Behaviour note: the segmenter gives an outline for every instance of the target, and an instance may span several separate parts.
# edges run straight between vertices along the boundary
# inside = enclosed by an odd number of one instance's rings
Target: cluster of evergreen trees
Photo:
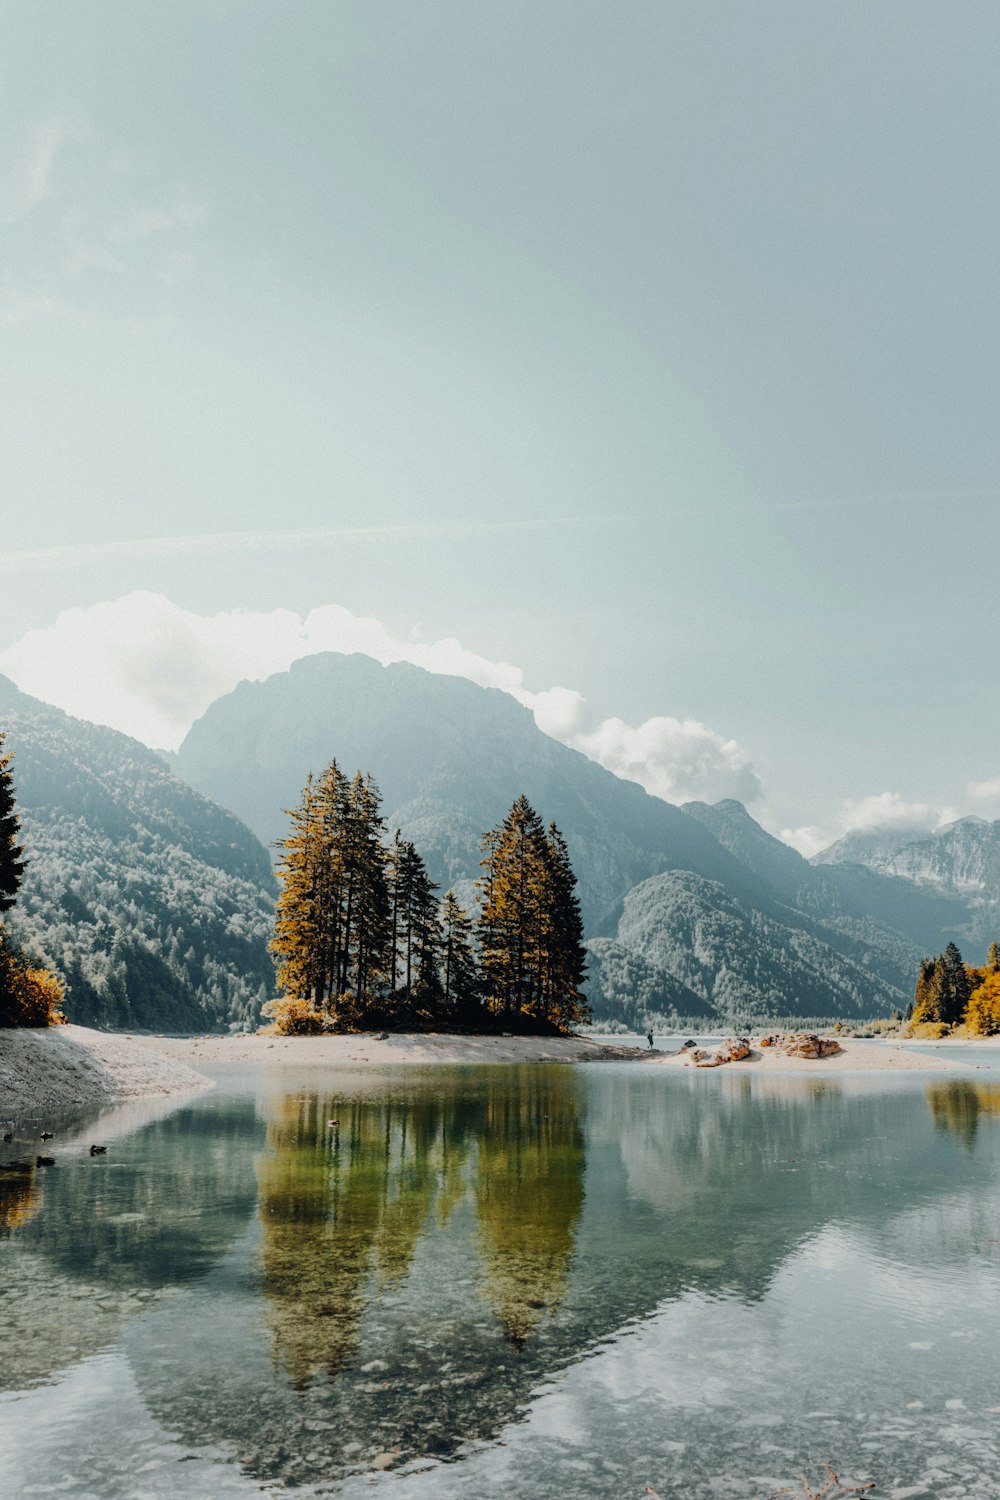
[[[399,832],[388,842],[378,788],[370,776],[346,777],[334,760],[318,778],[309,778],[297,808],[290,810],[291,830],[279,846],[278,876],[281,884],[272,948],[284,997],[265,1008],[282,1030],[350,1029],[384,1025],[445,1023],[472,1030],[496,1027],[564,1030],[588,1015],[582,985],[585,969],[582,920],[566,844],[554,823],[547,830],[524,797],[519,797],[502,823],[484,835],[480,910],[473,918],[449,890],[441,903],[421,855]]]
[[[986,967],[980,968],[965,965],[957,945],[951,941],[944,952],[935,958],[926,958],[921,963],[914,1000],[906,1018],[915,1025],[930,1024],[951,1028],[963,1024],[977,1034],[987,1035],[1000,1032],[1000,944],[993,942],[990,947]]]

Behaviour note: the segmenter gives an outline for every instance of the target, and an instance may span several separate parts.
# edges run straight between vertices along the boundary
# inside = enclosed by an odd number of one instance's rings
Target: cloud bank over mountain
[[[116,600],[61,612],[50,626],[30,631],[0,655],[0,670],[14,680],[20,688],[75,715],[119,729],[156,748],[176,749],[191,725],[213,701],[245,679],[260,680],[288,668],[297,658],[325,651],[366,654],[385,664],[402,661],[505,691],[532,710],[540,729],[623,777],[672,802],[733,798],[754,804],[764,795],[759,778],[742,746],[697,721],[657,715],[634,727],[615,717],[596,724],[580,692],[560,686],[531,692],[520,667],[479,656],[451,637],[430,643],[396,638],[376,619],[359,616],[333,603],[301,615],[292,610],[236,611],[205,615],[184,610],[162,595],[137,590]]]

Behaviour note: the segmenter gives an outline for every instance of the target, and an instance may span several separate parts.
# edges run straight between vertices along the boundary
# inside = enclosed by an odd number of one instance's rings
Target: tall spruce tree
[[[479,938],[483,984],[489,1008],[510,1020],[533,1021],[563,1029],[586,1016],[586,1003],[580,988],[585,970],[582,922],[565,841],[553,823],[547,834],[538,815],[523,796],[519,797],[500,826],[484,835],[483,844]]]
[[[968,974],[957,945],[953,942],[949,942],[942,956],[942,962],[944,979],[942,1011],[941,1018],[947,1025],[958,1025],[963,1020],[970,995],[970,987]]]
[[[440,917],[442,932],[441,967],[442,1001],[446,1016],[453,1017],[463,1024],[471,1024],[480,1010],[480,981],[473,940],[473,922],[450,889],[444,897]]]
[[[316,782],[310,776],[300,804],[289,812],[293,828],[281,845],[277,871],[281,884],[272,950],[278,961],[278,984],[287,995],[308,1000],[343,1024],[358,1024],[375,998],[381,999],[389,980],[390,909],[379,792],[373,781],[359,772],[350,783],[333,760]]]
[[[13,908],[26,864],[23,849],[19,841],[20,823],[16,808],[12,769],[13,753],[2,753],[7,735],[0,729],[0,914]]]

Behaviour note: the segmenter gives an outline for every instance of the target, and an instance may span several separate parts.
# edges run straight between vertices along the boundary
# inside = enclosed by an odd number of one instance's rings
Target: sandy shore
[[[169,1057],[149,1046],[140,1046],[127,1037],[69,1025],[43,1030],[0,1030],[0,1120],[10,1125],[26,1117],[84,1112],[123,1101],[178,1094],[210,1086],[210,1081],[191,1069],[179,1057]]]
[[[626,1061],[647,1065],[686,1066],[682,1055],[584,1038],[540,1038],[431,1034],[391,1034],[384,1040],[373,1034],[294,1038],[261,1035],[211,1036],[188,1038],[136,1038],[137,1042],[196,1068],[242,1063],[318,1066],[428,1064]],[[759,1069],[772,1073],[888,1071],[965,1071],[969,1066],[958,1058],[939,1059],[903,1046],[844,1039],[842,1052],[832,1057],[812,1060],[783,1056],[770,1049],[754,1049],[750,1060],[726,1065],[724,1071]]]
[[[157,1037],[136,1038],[136,1042],[194,1067],[246,1062],[283,1065],[340,1066],[353,1063],[426,1065],[431,1064],[542,1062],[633,1061],[648,1059],[649,1054],[633,1046],[615,1045],[577,1037],[513,1037],[426,1033],[393,1033],[381,1041],[377,1034],[335,1035],[319,1037],[283,1037],[254,1034],[184,1038]]]

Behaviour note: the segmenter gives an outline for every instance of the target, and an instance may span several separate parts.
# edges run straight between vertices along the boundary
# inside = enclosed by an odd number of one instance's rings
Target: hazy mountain
[[[0,676],[0,726],[8,731],[7,748],[13,751],[15,788],[29,862],[17,906],[8,919],[13,935],[57,968],[69,982],[68,1007],[73,1021],[126,1028],[199,1029],[256,1019],[260,1002],[273,991],[273,972],[267,952],[274,886],[267,852],[239,820],[170,774],[155,754],[128,736],[75,719],[20,692],[9,680]]]
[[[989,942],[1000,936],[1000,821],[990,822],[978,817],[965,817],[935,832],[864,831],[851,833],[816,856],[813,864],[826,866],[831,871],[846,868],[850,860],[882,875],[901,878],[914,887],[964,908],[964,920],[956,926],[956,936],[967,945],[963,950],[967,959],[981,962]]]
[[[282,811],[297,802],[309,771],[318,772],[335,756],[344,771],[370,771],[382,790],[389,828],[401,827],[423,853],[435,881],[462,888],[467,899],[479,870],[481,833],[499,822],[522,791],[545,820],[554,819],[568,839],[588,932],[617,920],[616,904],[632,885],[667,868],[693,869],[710,878],[749,887],[753,880],[710,833],[680,811],[540,732],[530,711],[505,693],[401,663],[384,667],[366,656],[326,653],[307,657],[263,682],[245,683],[215,702],[191,729],[176,758],[176,773],[202,793],[234,811],[267,844],[284,836],[289,822]]]
[[[852,864],[819,867],[765,831],[738,801],[726,800],[712,806],[693,802],[685,805],[684,811],[707,827],[732,854],[756,874],[781,900],[827,928],[856,938],[885,952],[892,965],[902,966],[908,976],[913,970],[916,960],[924,951],[939,951],[955,933],[964,929],[971,917],[969,902],[960,891],[929,887],[888,869],[874,873],[870,868]],[[889,982],[895,982],[891,966],[882,975]],[[873,954],[865,962],[873,964]]]
[[[674,808],[541,733],[529,712],[503,693],[405,664],[384,667],[366,657],[328,654],[306,658],[262,683],[246,683],[215,703],[193,727],[175,760],[178,775],[237,813],[266,841],[281,838],[288,823],[280,811],[296,802],[307,775],[336,756],[343,770],[370,770],[382,789],[389,827],[400,826],[425,854],[434,880],[472,898],[482,831],[498,822],[522,790],[544,818],[554,818],[568,839],[591,943],[591,992],[600,1013],[634,1019],[646,1011],[709,1014],[731,1004],[803,1014],[877,1014],[907,1002],[920,956],[950,924],[968,915],[963,902],[858,868],[822,872],[760,828],[738,802]]]
[[[852,829],[825,849],[813,856],[812,863],[816,865],[827,865],[847,863],[857,863],[875,867],[875,861],[891,856],[909,843],[931,837],[931,829],[905,829],[881,827]]]

